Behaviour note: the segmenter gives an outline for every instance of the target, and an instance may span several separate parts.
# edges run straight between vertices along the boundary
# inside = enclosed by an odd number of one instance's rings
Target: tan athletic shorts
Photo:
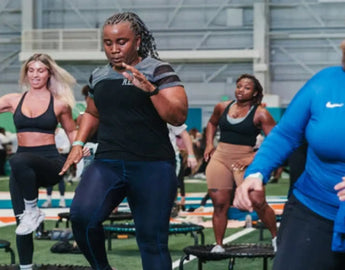
[[[253,147],[249,146],[229,144],[227,143],[219,143],[206,168],[206,177],[207,181],[208,189],[232,189],[235,182],[237,186],[238,185],[242,184],[244,171],[233,170],[232,165],[235,161],[245,158],[253,154]]]

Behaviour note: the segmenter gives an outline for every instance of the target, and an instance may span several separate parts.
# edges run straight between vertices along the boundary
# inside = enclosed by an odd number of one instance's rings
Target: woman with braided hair
[[[94,69],[89,81],[90,90],[87,100],[87,107],[82,119],[73,147],[60,174],[65,173],[70,166],[82,158],[82,147],[94,130],[98,130],[97,140],[99,144],[93,161],[83,173],[70,209],[73,233],[78,245],[93,269],[112,269],[107,260],[102,223],[126,196],[134,219],[137,243],[139,247],[144,270],[170,270],[172,266],[168,246],[169,219],[177,188],[177,181],[175,171],[175,154],[169,139],[167,124],[182,125],[186,119],[188,105],[185,90],[178,76],[169,64],[159,60],[153,36],[136,14],[129,12],[115,14],[106,20],[103,29],[103,40],[104,50],[109,62],[106,66]]]

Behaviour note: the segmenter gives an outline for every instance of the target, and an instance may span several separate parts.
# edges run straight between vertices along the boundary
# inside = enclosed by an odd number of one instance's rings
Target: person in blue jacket
[[[277,241],[278,247],[273,266],[273,270],[283,270],[287,269],[300,270],[311,269],[315,270],[344,269],[345,265],[345,209],[344,204],[339,198],[345,199],[340,195],[345,195],[345,148],[344,144],[345,136],[345,90],[345,43],[343,42],[341,47],[343,52],[343,59],[342,66],[327,67],[316,74],[300,89],[291,102],[279,123],[270,133],[261,146],[252,163],[246,170],[244,183],[237,189],[234,202],[235,206],[241,209],[254,210],[247,194],[254,190],[261,190],[268,181],[272,170],[276,168],[306,139],[308,146],[305,170],[294,185],[293,191],[285,206]]]

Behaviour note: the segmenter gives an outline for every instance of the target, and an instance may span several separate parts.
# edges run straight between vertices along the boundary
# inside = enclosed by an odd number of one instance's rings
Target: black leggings
[[[278,249],[274,261],[273,270],[306,270],[310,269],[317,270],[340,270],[344,269],[345,261],[345,253],[340,253],[332,252],[331,247],[333,231],[333,221],[325,219],[312,211],[304,205],[292,194],[285,206],[281,224],[278,234]]]
[[[16,153],[9,160],[11,168],[10,183],[10,189],[12,204],[17,223],[19,222],[18,216],[23,213],[25,208],[24,203],[24,199],[29,200],[33,200],[38,197],[38,188],[42,186],[46,187],[54,185],[60,181],[62,177],[58,175],[64,163],[65,159],[59,154],[55,145],[46,145],[48,146],[30,147],[19,147]],[[16,236],[17,247],[20,263],[23,265],[32,263],[33,249],[33,241],[32,234],[21,236]]]

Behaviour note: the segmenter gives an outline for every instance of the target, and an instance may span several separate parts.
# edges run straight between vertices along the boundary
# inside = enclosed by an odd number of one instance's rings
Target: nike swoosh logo
[[[329,108],[343,107],[344,105],[344,103],[331,103],[329,100],[326,104],[326,107]]]

